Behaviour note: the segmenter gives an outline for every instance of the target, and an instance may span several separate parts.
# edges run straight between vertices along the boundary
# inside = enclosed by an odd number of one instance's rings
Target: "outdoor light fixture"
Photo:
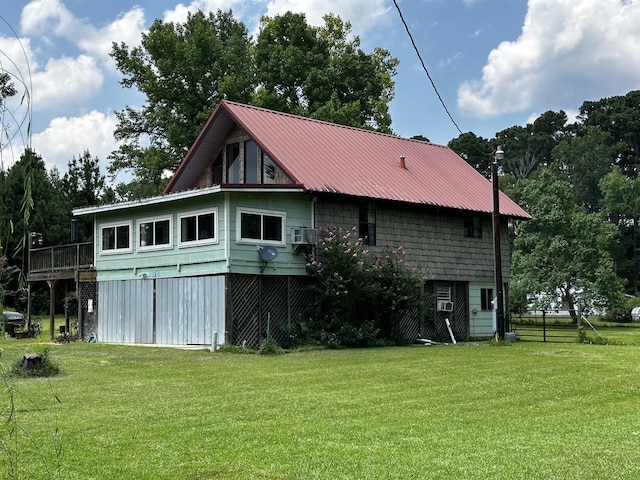
[[[499,196],[498,173],[498,160],[504,159],[504,152],[501,146],[497,146],[496,150],[492,154],[493,159],[491,169],[493,197],[493,233],[494,255],[495,282],[496,290],[496,316],[497,338],[502,342],[505,338],[505,327],[502,272],[500,237],[500,219]]]

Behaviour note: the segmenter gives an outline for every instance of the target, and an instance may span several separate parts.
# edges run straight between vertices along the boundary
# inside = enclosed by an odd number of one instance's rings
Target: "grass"
[[[205,351],[76,343],[50,346],[50,355],[62,366],[63,374],[47,379],[7,379],[3,408],[8,405],[7,392],[14,392],[15,420],[21,430],[10,433],[11,421],[0,430],[3,441],[17,452],[16,478],[45,479],[388,479],[429,478],[502,479],[574,479],[639,478],[640,464],[636,461],[640,444],[637,379],[640,372],[640,349],[633,346],[568,344],[561,345],[520,342],[502,348],[485,344],[304,352],[273,356],[224,354]],[[29,344],[3,339],[2,370]],[[7,472],[7,455],[0,457],[0,472]]]

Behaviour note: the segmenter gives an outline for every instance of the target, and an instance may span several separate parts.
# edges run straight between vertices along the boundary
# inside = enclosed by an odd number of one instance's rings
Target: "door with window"
[[[470,337],[489,337],[493,335],[496,329],[495,326],[493,303],[495,292],[495,287],[493,284],[471,283],[469,286],[469,306],[470,328]]]

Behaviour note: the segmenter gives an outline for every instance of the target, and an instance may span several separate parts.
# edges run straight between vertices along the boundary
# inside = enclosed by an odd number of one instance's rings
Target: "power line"
[[[426,74],[438,98],[449,118],[460,134],[464,134],[463,133],[453,118],[448,109],[435,84],[423,60],[412,35],[408,26],[405,20],[401,10],[396,0],[393,0],[395,6],[397,10],[401,20],[410,39],[417,56],[421,63],[422,67]]]

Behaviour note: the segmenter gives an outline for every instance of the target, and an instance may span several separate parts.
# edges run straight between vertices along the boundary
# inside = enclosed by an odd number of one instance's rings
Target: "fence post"
[[[543,310],[542,312],[543,330],[543,342],[546,342],[546,311]]]

